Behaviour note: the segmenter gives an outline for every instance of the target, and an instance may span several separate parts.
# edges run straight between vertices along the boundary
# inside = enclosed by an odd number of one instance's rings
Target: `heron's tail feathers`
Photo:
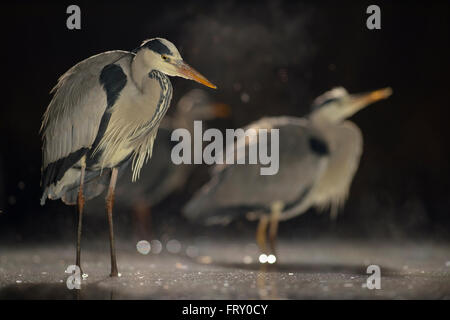
[[[94,198],[102,194],[104,190],[108,187],[111,175],[111,169],[102,169],[104,170],[92,171],[86,171],[86,176],[85,181],[83,185],[83,193],[86,201]],[[77,203],[79,188],[79,182],[67,187],[67,189],[61,197],[61,199],[65,204],[70,205],[74,205]]]
[[[41,198],[41,205],[44,205],[47,198],[52,200],[61,199],[66,205],[75,205],[77,201],[80,182],[81,170],[76,168],[72,168],[67,171],[62,179],[55,184],[46,187]],[[83,193],[85,197],[85,200],[89,200],[101,194],[108,185],[111,173],[111,169],[103,169],[105,170],[91,171],[86,169],[85,180],[83,187]]]

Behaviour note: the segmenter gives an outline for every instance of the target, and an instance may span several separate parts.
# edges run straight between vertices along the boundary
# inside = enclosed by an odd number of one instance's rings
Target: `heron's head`
[[[136,57],[143,65],[142,67],[148,68],[148,71],[157,70],[169,76],[176,76],[188,79],[193,80],[211,88],[215,88],[217,87],[197,71],[186,63],[183,60],[177,48],[168,40],[161,38],[152,38],[154,39],[145,40],[140,47],[135,50]]]
[[[313,106],[312,117],[324,119],[331,122],[336,123],[340,122],[350,117],[358,111],[375,102],[389,97],[392,93],[392,89],[388,87],[388,88],[381,89],[365,93],[357,94],[349,94],[345,88],[341,87],[337,87],[327,92],[315,99]]]
[[[217,118],[225,118],[229,116],[231,112],[230,107],[224,103],[213,102],[208,94],[204,90],[198,89],[193,89],[183,96],[179,101],[177,105],[177,112],[179,117],[188,118],[194,120],[209,120]]]

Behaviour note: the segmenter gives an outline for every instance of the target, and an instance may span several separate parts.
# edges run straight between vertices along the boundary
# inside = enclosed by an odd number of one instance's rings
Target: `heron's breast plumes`
[[[156,71],[152,71],[146,84],[146,88],[141,94],[136,94],[135,87],[128,90],[124,90],[114,106],[111,110],[111,117],[104,135],[101,140],[95,152],[101,152],[100,163],[101,168],[110,167],[114,167],[129,156],[133,157],[132,169],[133,171],[133,181],[137,180],[140,170],[144,164],[151,156],[154,140],[156,136],[159,125],[170,104],[172,93],[172,87],[168,78],[164,75]]]

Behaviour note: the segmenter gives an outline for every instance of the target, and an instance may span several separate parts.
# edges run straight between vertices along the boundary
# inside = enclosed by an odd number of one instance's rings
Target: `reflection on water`
[[[258,294],[260,299],[279,299],[277,287],[277,282],[274,278],[270,277],[267,279],[268,274],[266,272],[270,269],[276,269],[275,265],[260,264],[260,271],[257,275],[256,283],[257,287]]]
[[[125,297],[116,297],[112,288],[101,288],[96,285],[84,285],[81,290],[68,290],[65,283],[59,283],[57,284],[26,284],[6,286],[0,290],[0,300],[18,300],[16,299],[25,300],[73,300],[94,299],[99,300],[120,299]]]

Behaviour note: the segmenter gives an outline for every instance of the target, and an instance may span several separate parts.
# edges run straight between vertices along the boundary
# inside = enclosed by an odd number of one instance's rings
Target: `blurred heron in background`
[[[166,115],[162,121],[155,139],[153,150],[153,155],[148,164],[142,168],[139,180],[134,183],[132,181],[132,171],[125,169],[123,176],[119,179],[116,194],[116,211],[130,210],[136,234],[139,239],[146,239],[151,236],[151,208],[165,199],[171,194],[183,188],[195,166],[185,164],[175,165],[171,160],[171,152],[173,147],[177,142],[171,140],[172,129],[185,128],[193,135],[193,126],[194,120],[210,120],[229,116],[230,108],[225,104],[212,101],[205,90],[193,89],[181,97],[176,106],[176,110],[172,116]],[[96,212],[102,203],[99,199],[95,199],[88,205],[91,211]]]
[[[279,129],[279,172],[274,175],[260,175],[260,165],[244,165],[232,164],[216,165],[213,169],[213,175],[210,181],[188,202],[183,211],[187,218],[206,224],[226,224],[234,219],[244,216],[250,220],[259,219],[256,236],[261,251],[260,262],[276,262],[275,243],[279,221],[289,219],[301,214],[312,207],[322,210],[329,208],[333,219],[347,198],[351,183],[359,164],[363,143],[361,131],[355,124],[346,119],[370,104],[390,96],[392,92],[390,87],[363,94],[350,94],[340,86],[320,96],[314,102],[312,112],[305,118],[300,118],[284,116],[280,117],[263,118],[247,126],[246,129]],[[246,147],[258,143],[257,139],[244,138]],[[270,252],[266,246],[267,228],[269,234]],[[235,148],[240,145],[239,141],[235,141]]]
[[[46,199],[60,199],[68,205],[78,204],[78,223],[76,265],[80,266],[80,243],[84,202],[102,193],[109,183],[106,199],[106,208],[109,226],[111,265],[111,276],[118,276],[115,249],[112,213],[115,189],[119,169],[131,162],[132,168],[132,180],[136,180],[143,165],[152,155],[153,144],[159,125],[169,106],[172,96],[172,86],[168,76],[177,76],[193,80],[212,88],[217,88],[199,73],[183,61],[176,47],[170,41],[160,38],[145,40],[134,52],[120,51],[110,51],[93,56],[75,65],[62,76],[53,90],[54,95],[44,115],[41,128],[43,144],[42,186],[44,190],[41,201],[42,206]]]

